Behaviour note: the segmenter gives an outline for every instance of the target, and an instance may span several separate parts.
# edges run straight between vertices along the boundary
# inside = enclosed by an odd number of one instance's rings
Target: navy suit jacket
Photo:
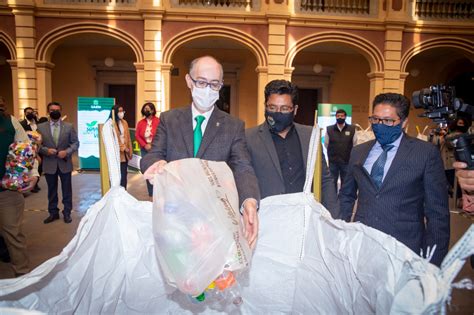
[[[235,118],[215,107],[208,121],[196,158],[214,161],[223,161],[227,163],[233,172],[239,196],[240,205],[246,198],[254,198],[259,202],[260,194],[255,173],[252,166],[245,139],[244,124],[241,120]],[[191,105],[186,107],[175,109],[161,113],[159,126],[153,141],[151,150],[142,158],[140,166],[143,173],[154,163],[160,160],[172,161],[193,157],[193,149],[194,145],[192,115]]]
[[[256,173],[262,198],[285,193],[285,187],[281,170],[279,158],[267,123],[264,123],[256,127],[247,130],[246,135],[248,147],[252,159],[252,163]],[[322,203],[331,213],[334,218],[339,218],[339,207],[337,203],[337,197],[333,180],[328,170],[325,159],[323,154],[322,169]],[[306,173],[306,166],[312,127],[295,123],[295,128],[300,141],[304,168]]]
[[[431,262],[440,265],[448,250],[450,233],[450,217],[448,203],[447,183],[439,150],[432,144],[404,135],[397,152],[380,189],[377,189],[369,174],[363,166],[371,149],[375,143],[375,139],[355,147],[352,151],[347,174],[339,194],[339,198],[342,218],[349,221],[351,216],[354,204],[357,198],[357,208],[354,221],[358,221],[391,235],[419,254],[421,249],[425,253],[428,246],[432,248],[436,244],[436,250]]]

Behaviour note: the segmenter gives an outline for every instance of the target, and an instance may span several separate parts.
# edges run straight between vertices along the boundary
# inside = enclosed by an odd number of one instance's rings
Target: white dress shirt
[[[204,113],[200,113],[195,107],[194,104],[190,107],[192,107],[192,115],[193,131],[196,127],[197,123],[195,119],[195,117],[200,115],[205,117],[204,121],[202,122],[201,127],[202,135],[204,135],[205,131],[206,128],[211,115],[214,109],[214,106],[208,111]]]

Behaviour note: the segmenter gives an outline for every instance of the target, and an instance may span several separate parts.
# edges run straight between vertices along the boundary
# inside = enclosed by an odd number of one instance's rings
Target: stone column
[[[12,75],[12,80],[13,100],[13,112],[17,118],[23,116],[16,116],[19,111],[19,107],[18,82],[18,74],[17,61],[15,60],[7,60],[10,66]]]
[[[52,85],[51,74],[53,67],[54,69],[54,64],[49,62],[39,61],[34,62],[36,66],[37,86],[38,112],[40,117],[46,116],[46,105],[52,101]]]
[[[258,74],[258,87],[257,108],[257,125],[262,123],[263,122],[265,118],[264,117],[265,106],[264,101],[265,97],[264,96],[264,89],[266,85],[268,82],[268,71],[267,67],[257,67],[256,70]]]
[[[290,68],[285,68],[284,71],[284,79],[288,81],[291,81],[292,79],[292,72],[293,72],[295,68],[293,67],[288,67]]]
[[[398,93],[403,92],[400,88],[400,74],[401,60],[402,38],[404,26],[400,25],[387,25],[385,35],[384,54],[385,60],[384,91]]]
[[[35,46],[36,36],[34,10],[33,4],[27,4],[20,6],[15,4],[11,5],[15,20],[17,59],[17,86],[18,96],[17,101],[14,105],[14,115],[20,118],[23,114],[23,108],[30,107],[41,109],[45,104],[38,104],[37,97],[35,58]]]
[[[156,106],[157,112],[161,112],[165,110],[165,105],[163,104],[162,77],[161,69],[162,55],[162,36],[161,32],[162,28],[162,20],[163,16],[162,12],[156,11],[151,11],[143,14],[144,22],[144,69],[144,102],[148,101],[153,102]]]
[[[268,52],[268,81],[284,78],[285,72],[285,66],[286,40],[286,25],[288,21],[288,17],[285,15],[280,15],[268,14]]]
[[[408,72],[401,72],[400,75],[400,85],[399,89],[401,94],[405,93],[404,92],[405,86],[406,77],[407,78],[409,74]]]
[[[170,83],[171,77],[171,72],[173,65],[171,64],[161,64],[161,69],[163,85],[162,84],[163,89],[162,98],[164,106],[163,107],[163,111],[171,109],[170,108],[170,101],[171,103],[170,96],[170,91],[171,87]]]
[[[135,109],[136,119],[137,123],[141,118],[142,117],[141,110],[142,105],[143,107],[145,97],[144,94],[144,64],[142,63],[134,63],[136,70],[137,75],[136,88],[137,93],[136,94],[136,104]]]
[[[367,74],[368,77],[370,81],[370,88],[369,101],[369,105],[368,103],[369,109],[368,111],[370,114],[371,110],[370,105],[375,96],[383,92],[384,90],[384,72],[372,72]]]

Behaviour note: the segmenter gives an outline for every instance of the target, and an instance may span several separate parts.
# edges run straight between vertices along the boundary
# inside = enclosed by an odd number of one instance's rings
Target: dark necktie
[[[387,154],[390,149],[394,147],[393,145],[386,145],[382,146],[383,151],[373,165],[370,175],[378,189],[380,187],[382,183],[384,173],[384,169],[386,162],[387,158]]]
[[[202,140],[203,135],[202,133],[201,126],[203,122],[205,119],[205,117],[201,115],[199,115],[195,117],[196,122],[197,122],[196,126],[194,130],[194,156],[195,158],[197,154]]]

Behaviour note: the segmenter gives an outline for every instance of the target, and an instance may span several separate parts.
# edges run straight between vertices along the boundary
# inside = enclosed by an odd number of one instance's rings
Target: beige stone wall
[[[366,59],[362,55],[350,54],[342,54],[311,52],[305,52],[303,51],[295,57],[294,65],[304,65],[311,66],[317,63],[330,68],[334,71],[331,77],[331,81],[329,87],[329,96],[327,102],[339,104],[351,104],[353,107],[353,123],[358,123],[362,126],[368,126],[367,118],[369,111],[369,103],[370,105],[369,95],[370,83],[367,75],[370,71],[369,65]]]
[[[251,127],[257,125],[257,95],[258,91],[257,84],[257,74],[255,70],[257,63],[255,58],[249,50],[241,49],[230,50],[228,49],[200,49],[182,48],[177,51],[173,58],[173,66],[179,69],[179,76],[171,76],[171,94],[170,108],[175,108],[184,106],[190,104],[191,98],[189,90],[186,85],[185,78],[190,63],[194,58],[205,55],[211,55],[217,58],[224,66],[228,65],[231,68],[239,67],[238,77],[237,78],[239,87],[237,91],[237,105],[238,111],[234,114],[246,122],[246,127]],[[235,80],[224,77],[224,83],[230,83]]]
[[[52,71],[52,100],[59,102],[63,105],[63,114],[68,116],[67,120],[75,125],[77,124],[77,97],[82,96],[96,96],[100,94],[97,90],[95,72],[91,64],[92,62],[104,60],[105,57],[113,57],[116,61],[121,60],[134,60],[133,54],[129,48],[124,46],[88,46],[87,48],[81,47],[63,47],[59,46],[55,51],[52,57],[52,61],[55,65]]]

